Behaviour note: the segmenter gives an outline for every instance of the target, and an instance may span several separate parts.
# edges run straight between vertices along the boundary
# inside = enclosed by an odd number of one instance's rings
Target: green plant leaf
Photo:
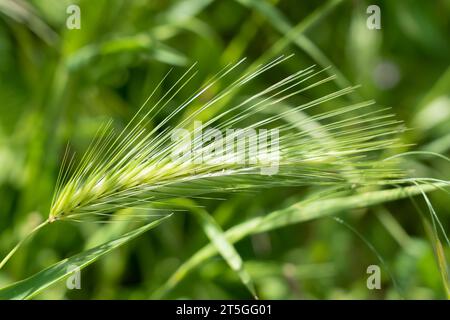
[[[422,186],[401,187],[393,189],[368,192],[351,196],[326,199],[321,199],[313,202],[303,201],[294,204],[284,209],[278,210],[264,216],[254,218],[244,222],[231,228],[225,232],[226,239],[231,243],[237,242],[249,235],[268,231],[290,225],[332,215],[347,210],[366,207],[385,202],[392,201],[435,190],[437,186],[429,184]],[[206,260],[212,257],[217,253],[217,249],[211,244],[209,244],[197,251],[189,260],[182,264],[164,285],[155,292],[153,297],[159,298],[171,290],[190,272]]]
[[[170,7],[167,11],[160,15],[160,19],[166,23],[175,24],[179,24],[197,15],[213,2],[215,0],[187,0],[183,1],[177,2]]]
[[[332,0],[328,2],[316,12],[308,18],[308,19],[305,23],[301,22],[298,26],[294,27],[291,24],[281,11],[280,11],[274,6],[265,1],[257,0],[235,0],[239,3],[247,7],[252,8],[257,11],[267,19],[276,30],[283,34],[285,38],[282,41],[286,44],[292,41],[297,46],[311,57],[320,65],[324,68],[330,66],[327,72],[332,75],[336,75],[337,76],[335,80],[338,85],[343,88],[351,85],[351,83],[344,75],[320,49],[308,38],[301,33],[304,31],[305,26],[309,26],[320,19],[338,4],[342,2],[342,0]]]
[[[26,279],[22,280],[0,289],[0,299],[29,299],[56,282],[61,280],[69,276],[71,272],[68,268],[72,265],[76,265],[80,270],[94,262],[107,253],[125,244],[149,230],[157,226],[172,215],[169,215],[164,217],[132,231],[114,240],[105,243],[61,261],[46,269],[41,271]]]
[[[58,34],[48,25],[46,21],[39,16],[35,7],[30,2],[21,0],[4,0],[0,2],[0,12],[14,20],[20,23],[27,27],[48,44],[52,45],[56,45],[59,40]]]
[[[239,254],[232,244],[228,241],[221,227],[211,215],[203,209],[192,205],[188,206],[201,225],[203,230],[217,250],[228,264],[232,270],[236,273],[242,282],[253,296],[256,300],[258,298],[254,284],[244,265],[243,261]],[[186,198],[184,202],[188,201]]]
[[[68,57],[67,64],[70,70],[75,70],[93,63],[94,59],[100,56],[117,55],[129,55],[133,53],[144,53],[155,60],[172,65],[182,66],[186,64],[188,60],[186,56],[174,49],[158,41],[145,33],[141,33],[141,34],[109,40],[99,44],[90,44],[80,49]]]

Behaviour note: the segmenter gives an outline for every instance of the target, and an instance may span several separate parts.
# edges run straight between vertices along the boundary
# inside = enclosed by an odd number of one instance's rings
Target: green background
[[[67,142],[75,152],[82,154],[100,125],[111,117],[122,128],[169,69],[174,68],[167,82],[174,82],[187,67],[198,61],[199,75],[181,92],[186,97],[223,66],[246,56],[249,64],[259,59],[294,53],[294,57],[279,67],[274,73],[288,74],[313,64],[319,68],[331,66],[330,72],[337,74],[336,89],[352,84],[362,84],[350,98],[354,100],[375,99],[381,107],[389,107],[412,129],[402,135],[403,141],[414,148],[448,155],[450,148],[450,25],[450,1],[377,1],[221,0],[172,1],[116,0],[64,1],[59,0],[0,0],[0,256],[4,256],[27,231],[47,217],[54,186]],[[446,298],[433,251],[416,208],[408,199],[381,206],[341,213],[342,217],[357,233],[332,219],[325,218],[245,238],[236,245],[262,299],[363,299],[404,298],[415,299]],[[169,221],[106,256],[81,272],[82,290],[67,290],[63,280],[37,296],[42,299],[128,299],[149,298],[173,273],[179,265],[209,241],[196,220],[188,213],[176,213]],[[0,273],[0,286],[25,278],[50,265],[133,228],[137,225],[131,222],[107,225],[59,223],[51,225],[25,245]],[[303,199],[311,191],[307,188],[284,188],[253,193],[225,195],[226,201],[195,200],[209,211],[224,229],[254,217],[266,214]],[[222,259],[218,255],[197,268],[167,294],[165,298],[251,298],[250,294]],[[450,163],[433,157],[411,157],[405,166],[414,175],[449,179]],[[429,196],[446,230],[450,230],[450,199],[445,192],[435,192]],[[378,264],[382,270],[382,290],[366,289],[367,266]],[[77,3],[81,10],[81,30],[66,29],[67,5]],[[381,7],[381,30],[368,30],[366,9],[371,3]],[[263,88],[274,75],[268,74],[256,80],[254,86]],[[423,199],[417,198],[418,205],[427,211]],[[324,93],[319,89],[313,92],[315,97]]]

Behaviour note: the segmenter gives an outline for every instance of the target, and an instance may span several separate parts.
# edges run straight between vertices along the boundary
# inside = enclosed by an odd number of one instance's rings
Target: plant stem
[[[224,233],[228,241],[233,244],[239,241],[249,235],[269,231],[289,225],[336,214],[343,211],[358,208],[362,208],[405,198],[436,190],[441,187],[446,187],[446,184],[435,183],[426,185],[403,187],[393,189],[373,191],[348,197],[341,197],[305,204],[301,201],[287,208],[276,211],[264,216],[260,216],[244,222],[229,229]],[[208,244],[199,250],[180,266],[164,284],[153,293],[151,299],[160,299],[170,291],[192,270],[217,253],[217,249],[212,244]]]
[[[16,245],[3,259],[0,263],[0,269],[4,268],[3,267],[9,260],[14,254],[28,238],[29,238],[40,229],[49,223],[50,221],[47,219],[42,223],[37,226],[28,233],[23,239],[19,241]]]

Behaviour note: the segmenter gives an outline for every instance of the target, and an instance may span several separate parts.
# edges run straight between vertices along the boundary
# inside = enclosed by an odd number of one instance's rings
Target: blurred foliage
[[[174,1],[150,0],[97,0],[93,1],[41,0],[0,0],[0,256],[4,256],[25,233],[46,218],[59,168],[68,140],[74,152],[83,153],[100,125],[108,118],[113,118],[117,127],[122,128],[170,68],[176,68],[166,83],[175,82],[183,69],[198,60],[200,74],[181,91],[185,97],[196,90],[206,79],[226,64],[246,56],[249,62],[265,61],[281,54],[295,53],[294,57],[280,67],[280,72],[291,73],[312,64],[330,68],[330,72],[339,75],[334,87],[362,84],[352,99],[376,99],[380,106],[389,106],[412,130],[405,133],[402,140],[420,150],[436,152],[449,156],[450,147],[450,41],[450,1],[399,0],[395,1],[197,0]],[[262,299],[399,298],[424,299],[445,297],[440,274],[418,210],[408,199],[381,206],[344,212],[341,216],[351,228],[326,218],[251,236],[235,244]],[[42,299],[77,298],[129,299],[148,298],[174,273],[178,266],[208,242],[197,220],[186,213],[176,213],[171,219],[125,246],[113,251],[82,272],[82,290],[67,290],[63,280],[37,296]],[[116,237],[137,226],[132,222],[123,222],[109,225],[64,223],[51,225],[25,245],[0,273],[0,286],[25,278],[60,260]],[[307,188],[286,188],[255,193],[226,195],[226,201],[198,200],[225,230],[248,219],[269,213],[305,198],[313,191]],[[190,273],[166,298],[251,298],[239,278],[219,257],[209,260]],[[438,158],[418,156],[408,158],[407,167],[416,176],[450,178],[450,164]],[[429,197],[446,230],[450,230],[450,201],[446,192],[433,192]],[[367,265],[379,264],[383,270],[382,291],[366,289]],[[74,3],[81,7],[81,30],[66,29],[67,6]],[[375,3],[381,7],[381,30],[368,30],[366,7]],[[270,73],[255,81],[263,88]],[[371,244],[382,257],[384,265],[367,243]],[[422,200],[417,198],[418,207],[428,210]],[[318,88],[313,95],[320,96],[324,89]],[[352,229],[363,235],[364,242]]]

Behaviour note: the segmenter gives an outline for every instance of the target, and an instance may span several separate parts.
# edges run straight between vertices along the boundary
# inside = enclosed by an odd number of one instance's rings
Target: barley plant
[[[449,229],[449,91],[448,47],[442,25],[431,5],[385,2],[382,29],[368,28],[366,3],[334,0],[312,5],[290,1],[175,1],[171,2],[77,1],[80,15],[74,18],[65,1],[0,1],[1,80],[0,137],[0,299],[75,298],[291,298],[450,298],[448,269]],[[367,279],[374,264],[382,269],[381,287],[373,291]],[[81,274],[81,285],[75,289],[64,282],[72,279],[74,265]],[[391,55],[403,45],[393,40],[402,32],[410,36],[398,57]],[[420,21],[425,27],[413,30],[408,21]],[[421,46],[421,53],[407,47]],[[434,61],[425,64],[423,56]]]

